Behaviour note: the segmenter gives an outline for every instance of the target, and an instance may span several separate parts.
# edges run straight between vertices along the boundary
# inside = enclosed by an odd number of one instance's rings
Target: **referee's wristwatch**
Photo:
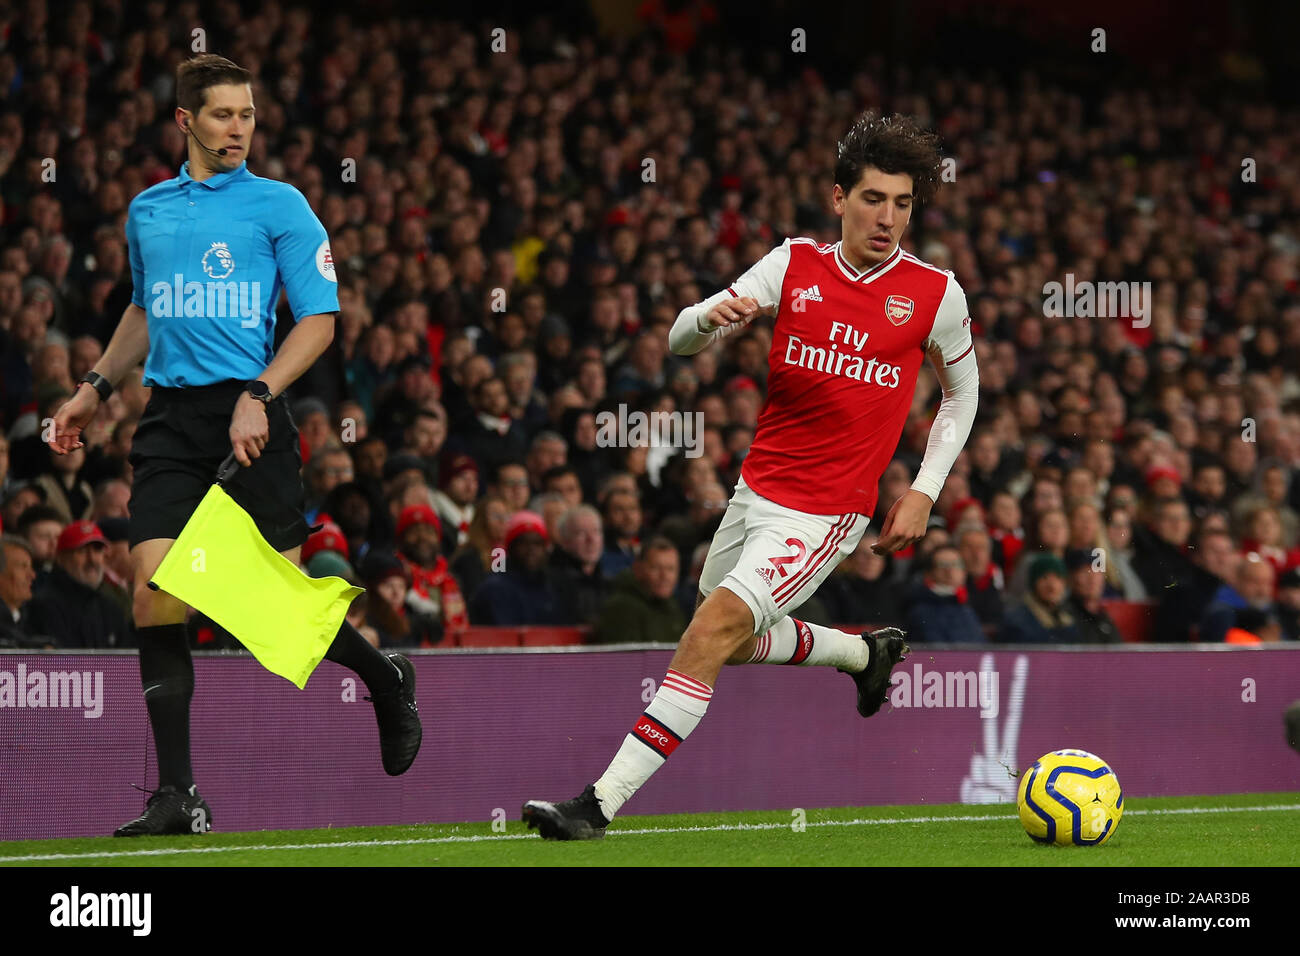
[[[273,397],[268,385],[260,379],[246,383],[245,389],[253,398],[261,402],[265,405],[269,405]]]
[[[86,373],[78,383],[79,384],[83,383],[88,384],[98,393],[101,401],[107,401],[114,391],[113,385],[105,378],[92,370]]]

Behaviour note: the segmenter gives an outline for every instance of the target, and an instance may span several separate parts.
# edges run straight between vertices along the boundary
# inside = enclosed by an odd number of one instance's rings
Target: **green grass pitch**
[[[0,843],[0,866],[550,866],[853,866],[1142,866],[1175,867],[1300,865],[1300,792],[1246,795],[1126,800],[1123,820],[1108,845],[1084,849],[1035,845],[1023,832],[1012,806],[901,806],[806,810],[806,825],[799,830],[797,813],[775,811],[619,817],[603,840],[580,843],[544,842],[515,819],[506,821],[505,833],[494,832],[490,823],[249,832],[186,837],[132,839],[92,838]]]

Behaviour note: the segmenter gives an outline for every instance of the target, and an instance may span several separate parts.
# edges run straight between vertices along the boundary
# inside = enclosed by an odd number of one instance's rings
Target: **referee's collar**
[[[202,181],[194,180],[190,175],[188,169],[188,160],[181,166],[178,178],[178,186],[183,187],[189,184],[201,185],[214,190],[219,189],[237,179],[247,175],[246,161],[242,161],[235,169],[225,173],[217,173]]]

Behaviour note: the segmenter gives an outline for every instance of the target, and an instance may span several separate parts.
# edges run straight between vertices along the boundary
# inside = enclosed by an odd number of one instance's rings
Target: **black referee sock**
[[[154,739],[159,769],[159,786],[171,785],[184,791],[194,784],[190,756],[189,714],[194,685],[194,673],[185,624],[179,623],[138,628],[141,680]]]
[[[398,685],[401,676],[396,666],[382,653],[368,642],[353,625],[345,620],[325,655],[325,659],[335,662],[355,672],[365,683],[372,694],[389,690]]]

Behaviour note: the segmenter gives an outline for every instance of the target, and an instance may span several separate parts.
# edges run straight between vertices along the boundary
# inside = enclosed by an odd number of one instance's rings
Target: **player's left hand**
[[[265,404],[245,392],[241,394],[234,411],[229,432],[232,448],[239,463],[246,467],[252,465],[252,459],[260,457],[261,451],[269,439],[269,428]]]
[[[906,548],[918,542],[925,535],[933,502],[926,494],[909,488],[894,504],[888,512],[878,539],[872,546],[872,551],[879,555],[889,554]]]

